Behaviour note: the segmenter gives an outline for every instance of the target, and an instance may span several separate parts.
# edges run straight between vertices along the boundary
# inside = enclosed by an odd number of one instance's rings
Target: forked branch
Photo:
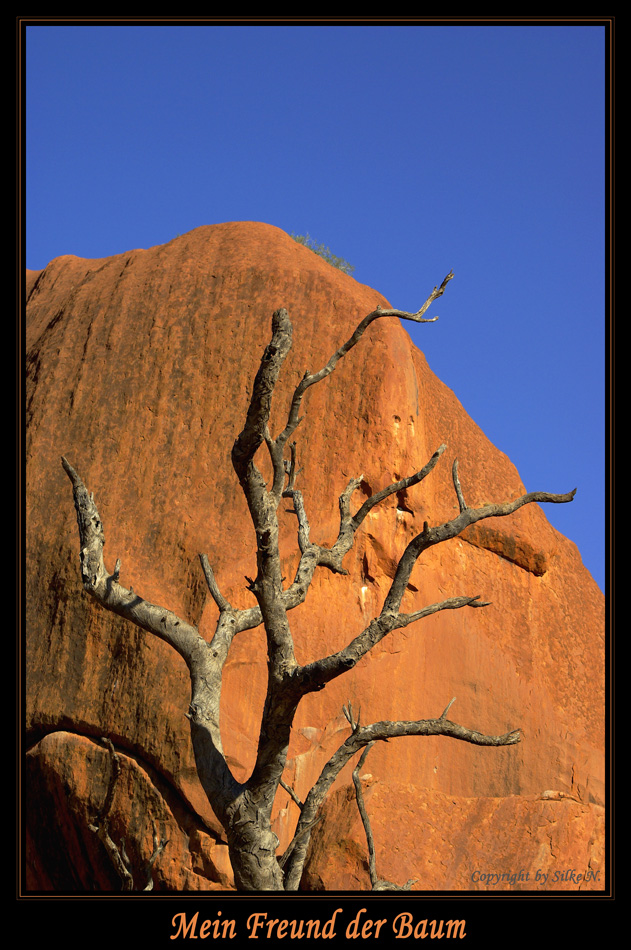
[[[299,414],[303,396],[308,388],[324,379],[333,372],[338,362],[355,346],[371,323],[382,317],[392,317],[419,323],[435,322],[439,317],[423,318],[431,304],[443,294],[449,281],[453,278],[453,271],[449,272],[439,287],[435,287],[419,310],[415,313],[394,309],[384,309],[378,306],[373,311],[363,318],[351,336],[331,357],[325,366],[316,373],[306,372],[295,390],[291,405],[287,423],[285,428],[276,441],[283,446],[293,433],[300,420]]]
[[[310,828],[331,786],[344,766],[360,751],[376,741],[408,736],[443,736],[481,746],[502,747],[517,744],[521,739],[521,733],[519,729],[495,736],[491,736],[455,723],[445,718],[451,703],[437,719],[410,721],[381,721],[363,727],[351,716],[351,734],[326,763],[317,781],[306,797],[291,847],[292,851],[286,872],[285,890],[296,890],[299,884],[310,838]],[[344,709],[345,718],[349,718],[348,711]]]

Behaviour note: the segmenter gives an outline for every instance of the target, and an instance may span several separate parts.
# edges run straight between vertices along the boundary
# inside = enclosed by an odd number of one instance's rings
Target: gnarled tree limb
[[[376,741],[406,736],[443,736],[482,746],[502,747],[518,743],[522,737],[519,729],[497,736],[490,736],[465,727],[446,719],[448,707],[437,719],[411,721],[384,721],[365,726],[351,723],[352,733],[326,763],[317,781],[305,799],[296,830],[295,838],[301,837],[292,847],[292,852],[286,869],[285,890],[298,890],[310,837],[310,830],[320,808],[330,788],[342,769],[357,752]]]

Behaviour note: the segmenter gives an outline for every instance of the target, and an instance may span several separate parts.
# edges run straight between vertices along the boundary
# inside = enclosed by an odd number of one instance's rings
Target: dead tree
[[[171,645],[189,666],[192,692],[188,715],[198,775],[212,809],[226,831],[236,888],[248,891],[297,891],[311,833],[328,790],[344,765],[372,741],[404,736],[444,736],[482,746],[507,746],[520,741],[519,729],[496,737],[484,735],[447,719],[446,712],[436,718],[417,721],[386,721],[363,725],[353,719],[349,736],[332,756],[302,805],[293,840],[282,855],[277,855],[278,841],[270,826],[272,806],[283,775],[294,716],[301,699],[349,670],[389,633],[443,610],[487,606],[478,595],[453,597],[409,613],[401,612],[402,598],[415,563],[427,548],[456,537],[467,527],[485,518],[508,516],[530,502],[569,503],[575,494],[528,493],[512,501],[475,508],[466,507],[455,464],[452,474],[459,512],[451,521],[431,527],[426,521],[421,532],[410,541],[400,559],[380,613],[341,650],[301,666],[296,660],[288,613],[304,601],[317,567],[345,575],[343,561],[368,513],[387,497],[418,484],[435,468],[446,446],[441,445],[421,470],[371,495],[353,514],[350,502],[363,477],[352,479],[339,497],[339,536],[329,548],[313,542],[301,491],[295,486],[298,472],[294,433],[301,420],[302,402],[309,388],[327,378],[375,320],[390,317],[424,323],[436,320],[423,317],[433,301],[442,295],[453,274],[449,273],[416,314],[378,307],[362,320],[353,333],[318,373],[306,372],[293,393],[284,429],[274,438],[269,429],[272,396],[283,364],[292,344],[292,325],[285,308],[273,313],[271,339],[264,352],[254,383],[245,423],[232,448],[232,464],[246,499],[256,539],[258,572],[248,585],[258,604],[248,609],[235,609],[221,592],[206,554],[200,554],[201,567],[220,615],[210,642],[196,628],[165,608],[149,603],[120,583],[120,559],[110,575],[103,561],[104,532],[95,501],[65,457],[62,464],[72,483],[80,537],[80,557],[83,586],[100,604]],[[267,688],[254,767],[246,782],[237,782],[224,759],[220,729],[220,699],[223,668],[234,636],[263,623],[267,641]],[[293,581],[284,587],[281,570],[278,512],[282,497],[290,499],[297,519],[300,557]],[[273,474],[268,484],[253,459],[264,443],[270,456]]]

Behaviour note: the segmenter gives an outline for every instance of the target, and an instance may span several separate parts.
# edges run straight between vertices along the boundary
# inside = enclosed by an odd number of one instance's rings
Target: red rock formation
[[[540,795],[470,798],[420,788],[416,785],[384,782],[369,772],[361,784],[374,838],[377,876],[401,886],[412,877],[418,879],[413,889],[449,891],[532,891],[541,895],[549,891],[599,891],[605,887],[604,808],[547,790]],[[369,887],[367,849],[353,787],[336,791],[323,806],[324,819],[314,833],[303,885],[310,890],[359,890]]]
[[[387,302],[275,228],[253,222],[202,227],[165,245],[92,261],[67,256],[27,275],[27,775],[30,781],[28,887],[57,890],[106,885],[113,879],[106,857],[95,844],[87,845],[86,814],[96,807],[106,787],[103,777],[105,751],[95,744],[101,735],[111,738],[125,762],[125,788],[117,796],[115,827],[135,840],[139,856],[150,842],[150,812],[162,820],[171,843],[157,865],[158,887],[191,889],[227,885],[223,831],[211,813],[196,776],[185,712],[190,698],[185,663],[164,644],[97,607],[80,588],[78,538],[69,483],[59,463],[63,453],[94,492],[105,527],[107,565],[122,559],[121,579],[148,599],[173,610],[212,635],[217,608],[208,594],[197,554],[206,551],[225,594],[237,607],[255,603],[244,587],[244,575],[253,576],[255,552],[246,507],[230,464],[230,448],[240,428],[262,350],[268,342],[272,310],[288,308],[294,325],[294,343],[274,399],[277,423],[283,419],[288,395],[305,371],[320,368],[365,313]],[[548,789],[573,796],[573,827],[598,828],[594,808],[603,804],[603,710],[604,597],[585,569],[575,545],[553,530],[539,506],[528,506],[511,518],[485,521],[459,538],[431,549],[415,567],[403,610],[411,610],[456,594],[480,594],[493,605],[482,610],[445,611],[387,636],[352,672],[306,698],[299,708],[286,778],[302,798],[349,727],[340,710],[344,702],[361,707],[363,720],[427,718],[441,713],[451,696],[455,720],[491,735],[522,727],[525,740],[519,746],[486,750],[443,738],[399,739],[370,752],[369,769],[387,788],[393,777],[406,789],[406,802],[443,801],[433,836],[413,862],[423,864],[418,887],[467,887],[465,874],[450,863],[427,867],[460,821],[486,829],[475,849],[497,841],[503,827],[523,836],[521,855],[530,868],[547,818],[539,797]],[[344,645],[379,609],[398,556],[427,519],[432,525],[454,516],[450,470],[456,456],[469,505],[508,500],[525,491],[511,462],[487,440],[456,399],[435,376],[398,321],[377,321],[331,378],[310,390],[298,435],[301,481],[314,541],[331,542],[337,531],[337,497],[351,476],[364,473],[367,492],[420,469],[443,441],[449,443],[439,465],[424,483],[372,511],[345,562],[351,577],[317,575],[306,603],[291,613],[297,656],[302,663]],[[222,697],[224,747],[237,778],[244,779],[255,758],[258,718],[265,693],[265,646],[261,630],[239,634],[227,665]],[[368,886],[336,865],[314,841],[309,880],[336,881],[334,887]],[[280,793],[275,827],[283,848],[295,824],[295,805]],[[289,578],[296,563],[295,519],[288,516],[281,544]],[[403,881],[420,871],[405,857],[384,876]],[[370,816],[385,825],[391,801],[373,794]],[[555,851],[558,867],[571,866],[572,849]],[[493,810],[493,819],[478,824],[481,807]],[[358,850],[366,849],[361,831],[352,832]]]

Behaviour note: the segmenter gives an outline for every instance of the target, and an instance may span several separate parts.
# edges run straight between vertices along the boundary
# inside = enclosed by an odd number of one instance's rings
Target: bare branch
[[[420,555],[431,546],[454,538],[471,525],[481,520],[493,517],[504,517],[512,514],[520,508],[533,502],[544,503],[570,503],[576,494],[575,490],[563,495],[540,492],[531,492],[511,502],[487,505],[477,509],[465,507],[454,519],[434,528],[424,525],[424,530],[411,541],[399,561],[395,575],[384,604],[383,612],[398,611],[413,568]]]
[[[405,885],[400,886],[386,880],[379,879],[372,889],[375,891],[410,891],[413,884],[417,882],[418,878],[408,879]]]
[[[522,737],[519,729],[499,736],[489,736],[454,723],[442,716],[436,719],[413,721],[384,721],[357,727],[326,763],[317,781],[306,797],[296,831],[296,838],[304,833],[304,839],[295,845],[286,876],[285,889],[289,891],[298,889],[309,840],[308,830],[328,792],[341,770],[356,753],[371,742],[406,736],[443,736],[482,746],[501,747],[518,743]]]
[[[374,744],[372,740],[365,748],[352,774],[353,783],[355,787],[357,804],[361,819],[363,824],[367,842],[369,857],[369,873],[373,891],[408,891],[417,879],[409,879],[405,885],[400,886],[384,879],[379,878],[376,871],[376,855],[373,836],[368,813],[365,805],[361,783],[360,772],[364,765],[367,755]]]
[[[462,491],[458,475],[458,460],[454,459],[452,470],[452,475],[454,486],[458,500],[460,510],[461,514],[467,508]]]
[[[81,571],[84,588],[92,592],[107,575],[103,560],[103,548],[105,541],[102,523],[92,495],[87,490],[77,473],[67,460],[62,456],[62,465],[73,485],[73,493],[80,538],[80,553]],[[120,572],[120,560],[116,560],[116,566]]]
[[[121,769],[120,760],[114,748],[112,741],[107,737],[101,737],[101,741],[105,746],[110,754],[111,770],[109,782],[105,800],[98,817],[98,824],[107,822],[112,805],[115,788],[119,778]],[[97,827],[90,826],[92,830],[96,831]]]
[[[101,740],[109,751],[112,768],[105,801],[103,806],[95,822],[89,825],[90,830],[97,834],[105,848],[121,880],[121,886],[123,890],[128,891],[134,890],[134,882],[131,862],[125,848],[125,839],[121,838],[120,848],[117,846],[109,834],[109,816],[112,806],[114,793],[121,771],[120,759],[114,748],[112,741],[104,736]],[[152,872],[155,862],[168,843],[168,839],[159,839],[155,820],[152,818],[153,832],[153,852],[145,869],[146,885],[143,890],[148,891],[153,890],[153,881]]]
[[[480,594],[472,597],[454,597],[438,603],[429,606],[409,614],[405,614],[399,613],[392,629],[398,629],[411,623],[415,622],[442,610],[454,609],[458,609],[462,607],[479,607],[490,606],[489,602],[479,602]]]
[[[241,628],[230,612],[221,612],[215,634],[210,645],[200,635],[196,628],[186,623],[170,611],[145,601],[130,589],[126,589],[107,573],[103,561],[104,534],[100,517],[93,498],[72,466],[63,458],[64,468],[72,482],[80,534],[81,562],[84,586],[101,605],[168,643],[183,657],[190,671],[192,694],[190,709],[191,734],[201,782],[219,817],[241,792],[241,787],[232,776],[223,755],[219,723],[222,669],[234,634],[248,625],[249,611],[240,615]]]
[[[410,614],[384,611],[344,648],[336,653],[304,666],[295,675],[296,679],[300,679],[303,688],[306,692],[320,689],[330,681],[346,672],[351,668],[390,632],[443,610],[454,609],[471,606],[478,606],[477,601],[479,597],[464,597],[450,598]]]
[[[200,554],[199,557],[207,584],[210,592],[216,604],[221,612],[228,611],[232,609],[230,604],[227,600],[221,593],[217,584],[214,574],[207,557],[205,554]]]
[[[322,816],[317,816],[308,824],[303,826],[299,832],[295,835],[285,851],[278,861],[280,867],[283,869],[297,846],[306,839],[308,844],[308,837],[315,826],[322,820]]]
[[[364,749],[356,766],[352,774],[352,778],[355,788],[358,808],[365,832],[367,843],[369,858],[369,870],[371,883],[373,890],[379,879],[376,872],[376,860],[373,835],[363,796],[363,792],[361,787],[360,772],[363,766],[368,753],[374,744],[371,740]]]
[[[288,490],[286,494],[293,499],[294,506],[294,510],[297,516],[299,525],[298,538],[300,549],[302,553],[306,553],[311,546],[310,541],[310,528],[305,509],[302,493],[298,490]]]
[[[169,610],[145,601],[131,590],[119,584],[120,560],[116,561],[115,573],[109,576],[103,560],[104,534],[102,522],[92,495],[88,493],[83,481],[66,459],[62,457],[62,464],[73,485],[73,493],[79,529],[81,570],[84,588],[103,606],[172,645],[190,666],[192,655],[200,643],[206,646],[196,628],[186,623]]]
[[[386,498],[398,491],[416,484],[426,477],[433,469],[446,447],[442,445],[434,454],[427,464],[422,470],[389,486],[367,499],[354,516],[351,513],[350,504],[353,493],[360,487],[363,476],[350,480],[346,488],[339,497],[340,525],[337,539],[330,548],[310,542],[310,530],[301,493],[297,490],[286,489],[283,495],[294,500],[294,510],[299,522],[299,547],[303,555],[298,566],[294,581],[285,594],[285,609],[290,609],[303,602],[317,567],[322,565],[335,573],[346,574],[347,572],[343,566],[343,559],[353,545],[356,532],[371,509]],[[292,454],[291,473],[295,467],[295,458]]]
[[[353,544],[355,533],[373,507],[394,493],[419,483],[432,471],[447,446],[443,443],[420,471],[393,484],[370,496],[355,514],[351,514],[350,503],[353,493],[361,484],[362,476],[351,480],[339,498],[340,526],[338,537],[331,548],[313,544],[309,540],[309,528],[301,493],[287,490],[283,493],[294,500],[294,509],[299,521],[299,545],[303,555],[294,582],[285,594],[286,609],[290,609],[303,601],[316,568],[322,565],[338,573],[347,573],[342,566],[343,558]],[[532,501],[564,502],[572,499],[575,493],[559,496],[546,493],[532,493],[513,502],[476,509],[467,509],[457,473],[457,463],[454,463],[453,474],[462,516],[434,529],[425,522],[421,533],[415,537],[401,559],[382,613],[398,612],[414,563],[426,548],[457,535],[469,525],[480,519],[505,515]],[[460,600],[442,605],[434,605],[412,614],[403,615],[390,629],[402,626],[442,609],[447,609],[467,605],[475,607],[489,606],[489,601],[481,601],[479,596],[467,598],[467,604]]]
[[[425,478],[433,469],[446,448],[446,444],[442,444],[432,456],[428,463],[418,472],[395,483],[374,494],[368,499],[364,503],[351,520],[353,531],[358,528],[372,508],[386,498],[397,492],[404,490],[417,484]]]
[[[294,440],[290,445],[290,450],[291,460],[285,462],[285,470],[288,476],[288,481],[285,494],[291,495],[291,494],[295,488],[295,483],[299,470],[297,469],[296,450],[296,443]]]
[[[380,615],[341,651],[302,667],[295,675],[301,679],[301,686],[308,691],[322,688],[326,683],[350,669],[388,633],[439,611],[447,609],[458,609],[465,606],[478,607],[489,606],[489,601],[480,601],[480,595],[469,597],[455,597],[408,614],[400,613],[401,602],[413,568],[421,553],[433,545],[454,538],[470,525],[487,518],[507,516],[527,504],[534,502],[566,503],[572,501],[575,491],[562,495],[539,492],[529,493],[511,502],[484,506],[480,509],[462,508],[458,516],[445,524],[432,528],[425,522],[422,532],[409,543],[400,560]],[[339,537],[331,553],[350,548],[354,531],[352,518],[346,523],[343,513]],[[340,509],[349,514],[350,484],[340,502]],[[418,476],[433,468],[443,450],[442,445]]]
[[[270,415],[272,396],[282,365],[291,347],[292,339],[292,327],[287,310],[282,308],[274,312],[272,319],[272,338],[265,351],[254,382],[252,395],[249,405],[244,427],[234,444],[232,452],[232,459],[235,470],[241,482],[246,476],[249,467],[253,465],[254,455],[265,438]]]
[[[353,713],[352,706],[349,699],[347,706],[343,706],[342,710],[345,717],[349,723],[354,734],[360,726],[360,717],[361,709],[359,710],[356,719]]]
[[[303,804],[292,788],[281,778],[279,785],[284,789],[301,811],[303,807]]]
[[[354,347],[362,336],[369,325],[375,320],[382,317],[393,317],[420,323],[435,322],[438,318],[425,319],[423,316],[430,306],[432,302],[442,296],[448,283],[453,277],[453,271],[449,272],[439,287],[435,287],[425,302],[418,311],[414,313],[393,309],[383,309],[379,306],[373,311],[363,318],[351,336],[331,357],[325,366],[319,371],[313,374],[306,372],[295,390],[290,409],[287,425],[276,441],[282,446],[290,438],[300,421],[299,414],[302,399],[307,389],[332,373],[340,359]]]
[[[168,843],[168,839],[159,837],[155,820],[152,818],[153,834],[153,851],[145,870],[146,878],[147,882],[144,891],[152,891],[154,886],[152,871],[156,860],[166,847]]]
[[[278,501],[283,493],[285,481],[285,476],[287,472],[286,466],[286,462],[283,457],[283,446],[273,439],[270,434],[267,426],[265,426],[264,437],[273,467],[273,479],[271,493]]]

